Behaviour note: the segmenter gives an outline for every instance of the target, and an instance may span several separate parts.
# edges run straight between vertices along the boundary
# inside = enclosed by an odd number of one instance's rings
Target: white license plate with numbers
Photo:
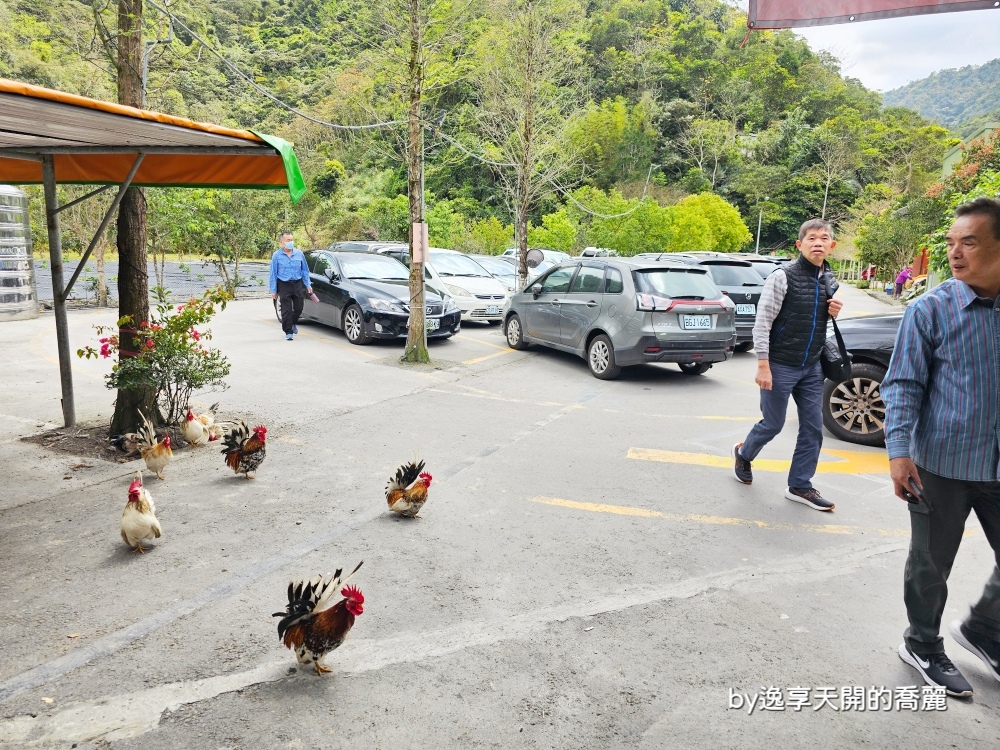
[[[686,330],[711,330],[712,326],[711,316],[707,315],[682,315],[682,328]]]
[[[755,304],[736,304],[736,315],[756,315],[756,308]]]
[[[440,324],[440,320],[433,318],[426,318],[425,323],[425,328],[428,332],[437,330]],[[406,324],[407,328],[411,325],[409,319],[408,319]]]
[[[486,315],[499,315],[499,306],[487,306],[486,311]]]

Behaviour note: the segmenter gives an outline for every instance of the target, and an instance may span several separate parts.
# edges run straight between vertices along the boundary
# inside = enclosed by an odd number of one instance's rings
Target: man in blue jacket
[[[752,462],[760,452],[783,429],[789,398],[793,398],[798,408],[799,429],[788,478],[786,498],[820,511],[831,511],[836,507],[811,485],[822,443],[822,400],[824,380],[820,358],[827,336],[828,316],[836,317],[843,305],[832,297],[837,285],[826,259],[836,244],[832,227],[824,220],[814,219],[801,224],[796,244],[801,257],[768,275],[759,303],[753,335],[758,364],[755,382],[760,387],[762,420],[754,426],[745,440],[733,446],[734,472],[738,482],[752,484]]]
[[[313,294],[308,266],[303,253],[294,246],[292,233],[284,230],[279,237],[279,249],[273,253],[270,266],[269,287],[273,300],[280,300],[282,326],[286,340],[293,341],[293,335],[298,333],[297,324],[303,308],[304,296]]]
[[[1000,200],[982,197],[956,208],[956,218],[946,236],[948,259],[953,278],[928,291],[906,309],[882,391],[886,407],[885,436],[895,494],[910,504],[911,539],[904,575],[904,601],[909,623],[898,651],[900,658],[919,672],[927,684],[943,686],[951,696],[971,697],[974,689],[946,655],[940,627],[948,595],[948,579],[964,533],[967,517],[974,510],[996,561],[1000,561]],[[949,629],[955,641],[980,659],[989,675],[1000,682],[1000,570],[995,564],[982,594],[965,620],[952,622]]]

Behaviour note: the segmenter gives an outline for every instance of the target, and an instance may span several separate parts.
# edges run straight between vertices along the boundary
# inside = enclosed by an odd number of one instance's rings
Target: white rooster
[[[161,537],[161,526],[155,515],[155,505],[149,492],[143,487],[141,471],[136,471],[134,479],[128,490],[128,500],[120,520],[120,528],[122,539],[135,551],[143,553],[142,541]]]

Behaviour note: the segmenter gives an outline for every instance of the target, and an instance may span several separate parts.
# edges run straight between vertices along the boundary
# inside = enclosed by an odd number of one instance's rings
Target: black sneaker
[[[971,697],[974,690],[961,673],[943,652],[922,657],[913,653],[905,642],[899,646],[898,653],[903,661],[917,670],[928,685],[945,687],[947,694],[956,697]]]
[[[956,620],[951,623],[949,629],[952,636],[960,645],[980,658],[994,678],[1000,681],[1000,644],[984,636],[969,630],[962,621]]]
[[[818,490],[811,488],[795,488],[789,487],[785,494],[786,498],[806,505],[820,511],[833,511],[835,508],[835,504],[822,497]]]
[[[734,471],[736,479],[740,482],[747,485],[752,484],[753,479],[751,467],[751,462],[742,457],[740,450],[743,444],[742,442],[734,445],[732,450],[732,454],[734,458]]]

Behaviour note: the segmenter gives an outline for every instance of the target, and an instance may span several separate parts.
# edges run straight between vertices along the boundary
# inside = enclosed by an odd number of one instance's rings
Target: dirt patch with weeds
[[[127,463],[140,457],[138,451],[126,453],[109,443],[109,430],[107,422],[76,425],[71,428],[59,428],[21,438],[23,442],[32,443],[55,452],[115,463]],[[161,427],[157,431],[158,436],[170,433],[173,453],[187,449],[187,445],[179,437],[176,430],[165,431]],[[85,463],[71,468],[86,468]]]

